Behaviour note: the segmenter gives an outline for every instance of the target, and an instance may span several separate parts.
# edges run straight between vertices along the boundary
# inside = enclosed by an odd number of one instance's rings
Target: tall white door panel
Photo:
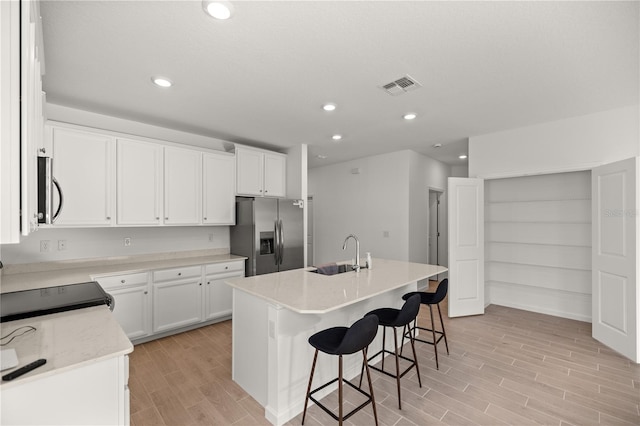
[[[53,175],[59,183],[64,195],[64,204],[60,214],[53,226],[111,226],[114,207],[114,142],[111,136],[55,127],[51,128],[53,144]],[[58,205],[59,201],[55,200],[54,205]]]
[[[638,304],[640,300],[638,285],[638,253],[637,249],[640,215],[638,191],[638,170],[639,158],[637,157],[598,167],[592,170],[592,327],[593,337],[637,363],[640,361]]]
[[[484,314],[484,180],[468,178],[448,178],[448,203],[449,219],[448,223],[449,237],[449,285],[448,308],[450,317]]]
[[[201,171],[202,161],[200,151],[171,147],[164,147],[164,223],[168,225],[195,225],[201,222],[202,175]]]
[[[123,139],[117,139],[117,225],[157,225],[161,223],[160,217],[162,213],[163,163],[163,149],[162,145]]]

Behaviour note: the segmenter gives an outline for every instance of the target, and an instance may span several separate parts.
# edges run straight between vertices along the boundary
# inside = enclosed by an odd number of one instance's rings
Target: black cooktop
[[[0,322],[4,322],[78,309],[106,304],[111,305],[112,299],[96,281],[82,283],[4,293],[0,294]]]

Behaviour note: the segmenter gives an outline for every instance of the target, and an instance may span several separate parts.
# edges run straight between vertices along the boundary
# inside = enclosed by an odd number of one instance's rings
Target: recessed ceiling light
[[[322,108],[326,111],[334,111],[336,109],[336,105],[332,103],[326,103],[328,104],[324,104]]]
[[[442,146],[442,144],[441,143],[437,143],[432,146],[435,148],[441,148]]]
[[[467,155],[463,154],[459,156],[459,159],[467,159]]]
[[[334,141],[338,141],[342,139],[342,135],[338,134],[336,134],[332,136],[332,138]]]
[[[417,114],[415,113],[408,113],[403,116],[403,118],[406,120],[412,120],[416,118],[417,116]]]
[[[160,87],[167,88],[172,86],[173,84],[170,80],[164,77],[152,77],[151,79],[154,84]]]
[[[232,12],[232,8],[231,4],[227,1],[216,1],[204,0],[203,3],[204,10],[211,16],[216,19],[223,20],[230,19]]]

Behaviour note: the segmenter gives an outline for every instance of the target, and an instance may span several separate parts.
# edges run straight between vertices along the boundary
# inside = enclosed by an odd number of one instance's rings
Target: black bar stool
[[[447,354],[449,354],[448,344],[444,325],[439,304],[446,296],[448,289],[448,279],[443,279],[439,284],[435,292],[411,292],[403,295],[403,299],[406,300],[415,295],[420,295],[420,303],[428,306],[430,311],[431,328],[421,327],[417,326],[417,317],[414,323],[413,328],[413,339],[425,343],[432,345],[434,347],[436,364],[437,369],[439,369],[438,358],[437,344],[444,338]],[[430,341],[421,339],[415,336],[415,329],[425,330],[431,332],[432,336],[432,340]],[[435,327],[432,306],[437,305],[442,331],[436,330]],[[403,335],[403,343],[406,334]]]
[[[303,413],[302,424],[304,424],[309,398],[342,425],[343,421],[347,419],[356,412],[365,407],[368,403],[372,404],[374,417],[376,426],[378,425],[377,414],[370,373],[367,363],[367,348],[377,334],[378,318],[374,315],[368,315],[356,322],[350,327],[333,327],[316,333],[309,338],[309,343],[316,348],[309,380]],[[367,366],[366,370],[369,384],[369,395],[343,377],[343,355],[352,354],[362,350],[363,358],[363,367]],[[318,351],[339,356],[338,377],[323,385],[311,391],[311,387],[318,354]],[[313,394],[332,384],[338,380],[339,412],[337,416],[325,406],[313,397]],[[347,384],[368,398],[364,403],[343,416],[343,382]]]
[[[382,308],[371,311],[367,315],[373,314],[378,317],[379,325],[383,326],[383,349],[368,359],[369,362],[379,355],[382,355],[382,369],[372,365],[368,365],[372,368],[387,375],[396,379],[397,383],[399,409],[401,409],[401,392],[400,379],[415,366],[420,388],[421,386],[421,381],[417,358],[411,328],[409,325],[411,321],[415,321],[419,311],[420,305],[420,298],[418,295],[408,298],[401,309],[387,308]],[[410,336],[410,340],[413,353],[413,360],[398,353],[398,344],[396,328],[403,327],[403,337],[408,332]],[[395,374],[390,373],[384,370],[385,353],[394,354],[396,367]],[[386,331],[387,327],[392,327],[394,334],[394,351],[392,352],[386,349]],[[399,362],[399,357],[412,363],[404,372],[400,373]],[[362,373],[361,375],[360,384],[362,381]]]

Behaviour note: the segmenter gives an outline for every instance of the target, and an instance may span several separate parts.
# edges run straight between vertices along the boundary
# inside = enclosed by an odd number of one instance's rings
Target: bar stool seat
[[[370,372],[367,363],[367,348],[377,334],[378,318],[374,315],[368,315],[354,323],[351,327],[335,327],[323,330],[312,335],[308,341],[315,350],[305,401],[302,422],[304,424],[308,403],[310,399],[342,425],[343,421],[370,403],[372,404],[375,424],[378,425],[377,414]],[[353,354],[362,351],[363,365],[366,369],[369,387],[369,394],[347,380],[343,378],[343,355]],[[319,351],[332,355],[339,355],[338,377],[312,390],[311,389],[316,363]],[[337,416],[319,401],[314,398],[313,394],[336,382],[338,380],[338,390],[339,412]],[[363,395],[367,397],[366,401],[343,416],[343,383],[345,383]],[[360,385],[362,380],[361,376]]]
[[[382,349],[367,360],[369,362],[381,354],[382,358],[381,369],[374,365],[369,365],[369,367],[374,369],[396,379],[398,394],[398,405],[401,410],[401,392],[400,379],[410,371],[414,366],[416,370],[420,388],[421,386],[421,381],[418,363],[413,338],[409,324],[416,319],[420,306],[420,296],[416,295],[413,297],[409,297],[404,304],[401,309],[387,308],[381,308],[371,311],[367,315],[373,314],[379,319],[379,325],[383,326],[383,342]],[[403,327],[403,337],[408,331],[413,352],[413,360],[398,353],[398,344],[396,328]],[[385,354],[394,354],[396,367],[395,374],[385,371],[384,366],[385,358]],[[394,340],[394,350],[393,352],[386,349],[386,329],[389,327],[393,328]],[[399,361],[400,358],[412,363],[402,372],[400,372]],[[360,381],[362,381],[362,373]]]
[[[447,354],[449,353],[447,338],[443,320],[439,304],[446,297],[448,289],[448,279],[444,279],[439,283],[435,292],[411,292],[403,295],[403,299],[406,300],[415,295],[420,295],[420,303],[428,306],[430,311],[431,328],[417,326],[417,317],[412,327],[413,331],[414,340],[432,345],[434,347],[436,366],[438,370],[439,368],[437,344],[444,338]],[[432,333],[431,340],[426,340],[415,337],[415,330],[417,329],[427,331]],[[435,329],[434,319],[432,307],[433,305],[437,305],[441,327],[441,331]],[[410,337],[403,334],[403,344],[405,337]]]

